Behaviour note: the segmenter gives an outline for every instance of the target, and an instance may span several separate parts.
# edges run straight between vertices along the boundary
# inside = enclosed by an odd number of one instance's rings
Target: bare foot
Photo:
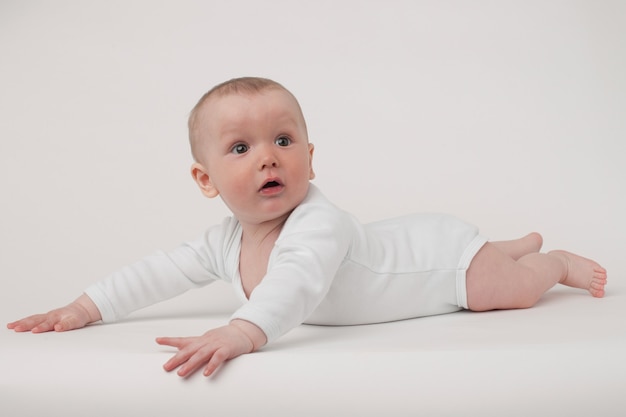
[[[606,270],[594,261],[562,250],[558,250],[547,253],[559,257],[565,260],[567,267],[567,275],[559,282],[565,285],[576,288],[586,289],[593,297],[603,297],[605,293],[604,288],[607,282],[607,274]]]
[[[498,248],[503,251],[516,260],[528,254],[539,252],[543,244],[543,238],[539,233],[533,232],[521,238],[513,240],[491,242]]]
[[[543,245],[543,237],[538,232],[532,232],[525,236],[521,239],[524,243],[526,251],[526,253],[535,253],[540,251]]]

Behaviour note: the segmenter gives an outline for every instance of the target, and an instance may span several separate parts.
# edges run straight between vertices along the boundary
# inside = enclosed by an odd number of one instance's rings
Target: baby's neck
[[[260,227],[246,227],[242,225],[243,231],[241,241],[241,248],[239,262],[239,271],[245,296],[249,298],[251,293],[262,280],[266,273],[270,255],[275,243],[279,236],[286,219],[282,221],[269,224],[257,225]]]
[[[287,218],[285,217],[281,218],[259,224],[247,224],[241,223],[242,229],[242,244],[245,244],[251,247],[259,247],[268,244],[272,246],[278,237]]]

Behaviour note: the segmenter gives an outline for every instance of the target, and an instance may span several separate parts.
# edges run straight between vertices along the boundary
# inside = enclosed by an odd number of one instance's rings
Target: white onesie
[[[175,296],[187,290],[221,280],[231,282],[244,303],[231,317],[249,321],[261,328],[270,342],[302,323],[329,325],[348,325],[384,322],[453,312],[467,307],[465,279],[470,262],[486,241],[475,227],[450,216],[437,214],[416,214],[363,225],[351,215],[337,208],[324,197],[317,187],[311,184],[306,198],[289,216],[271,252],[266,275],[247,300],[244,294],[239,273],[239,258],[242,229],[236,218],[228,217],[222,223],[207,230],[199,240],[182,245],[170,252],[159,252],[114,273],[84,291],[98,307],[104,322],[116,321],[134,310]]]

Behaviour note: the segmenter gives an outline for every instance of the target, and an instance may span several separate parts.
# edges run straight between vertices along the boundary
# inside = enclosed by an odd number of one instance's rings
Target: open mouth
[[[265,189],[280,186],[280,184],[276,181],[270,181],[266,183],[265,183],[262,188]]]
[[[282,183],[280,181],[276,180],[270,180],[266,182],[265,182],[261,188],[261,190],[267,190],[275,188],[283,186],[282,185]]]

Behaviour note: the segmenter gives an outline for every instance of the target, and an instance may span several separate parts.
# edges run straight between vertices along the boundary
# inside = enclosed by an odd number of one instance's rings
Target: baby
[[[199,240],[182,245],[168,253],[160,252],[122,269],[87,289],[84,294],[67,306],[8,324],[8,328],[20,332],[68,331],[98,321],[113,322],[135,310],[220,279],[231,282],[244,303],[227,324],[196,337],[161,337],[156,342],[179,350],[163,367],[169,372],[177,368],[179,376],[186,376],[203,367],[208,377],[225,361],[257,350],[302,323],[341,325],[374,323],[447,313],[467,309],[475,311],[532,307],[546,291],[558,283],[588,291],[593,297],[602,297],[607,279],[606,271],[594,261],[563,251],[539,253],[543,240],[537,232],[512,241],[488,242],[473,226],[447,215],[412,215],[365,225],[330,203],[310,181],[315,177],[312,165],[314,146],[309,143],[305,121],[297,100],[284,86],[264,78],[237,78],[218,85],[203,96],[190,114],[189,135],[194,162],[190,171],[204,196],[213,198],[219,195],[234,215],[207,230]]]

